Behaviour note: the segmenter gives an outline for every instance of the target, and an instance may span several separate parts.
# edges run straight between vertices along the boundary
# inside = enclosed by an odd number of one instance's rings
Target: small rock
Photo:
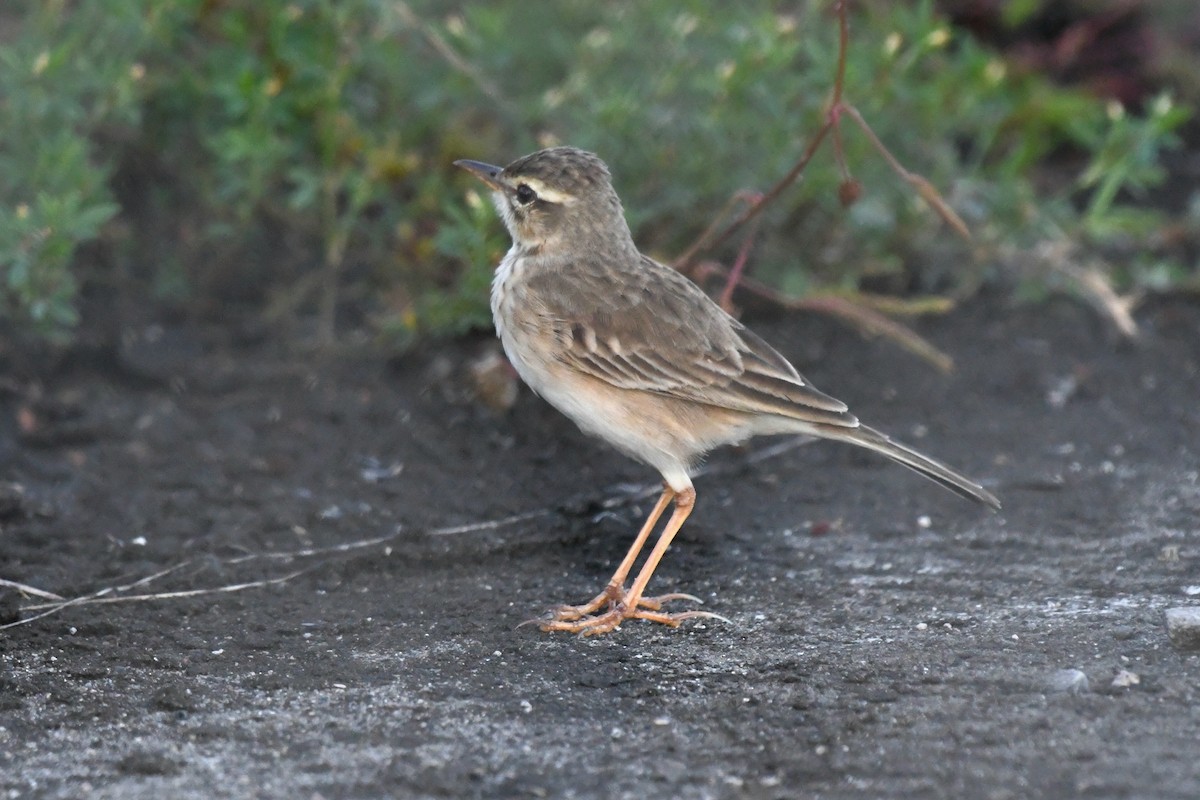
[[[1077,669],[1061,669],[1052,674],[1049,681],[1049,687],[1052,691],[1076,694],[1084,693],[1089,691],[1089,682],[1085,673]]]
[[[1140,684],[1140,676],[1136,673],[1126,670],[1119,670],[1114,678],[1111,685],[1116,688],[1127,688],[1131,686],[1135,686]]]
[[[1168,634],[1172,642],[1177,648],[1191,650],[1200,649],[1200,606],[1168,608],[1165,613]]]
[[[1125,641],[1134,638],[1138,633],[1138,627],[1131,625],[1118,625],[1113,627],[1111,632],[1113,637],[1118,640]]]
[[[143,776],[168,776],[177,772],[180,765],[166,754],[150,750],[138,750],[128,754],[117,762],[116,767],[118,771],[126,775]]]
[[[196,703],[187,687],[178,683],[172,683],[161,687],[152,694],[149,705],[152,710],[169,712],[184,711],[195,711]]]
[[[517,377],[515,371],[504,357],[497,350],[490,350],[468,364],[468,371],[473,391],[477,400],[494,412],[499,413],[508,411],[516,402],[518,395]]]
[[[364,465],[360,470],[361,478],[370,483],[378,483],[398,476],[404,471],[404,463],[393,461],[385,466],[377,458],[369,457],[364,460]]]
[[[1077,391],[1078,387],[1078,381],[1075,375],[1071,374],[1057,379],[1052,387],[1047,391],[1046,402],[1051,408],[1062,409]]]
[[[0,482],[0,520],[4,520],[27,517],[32,514],[27,500],[24,487],[18,483]]]

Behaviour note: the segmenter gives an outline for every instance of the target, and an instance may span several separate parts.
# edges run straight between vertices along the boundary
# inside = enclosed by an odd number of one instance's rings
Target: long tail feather
[[[1001,508],[1000,500],[976,483],[947,466],[901,443],[892,440],[884,434],[866,426],[848,428],[826,425],[817,426],[819,434],[825,437],[858,445],[882,454],[963,497],[996,510]]]

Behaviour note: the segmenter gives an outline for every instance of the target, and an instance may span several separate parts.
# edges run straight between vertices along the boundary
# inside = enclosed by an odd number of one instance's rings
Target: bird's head
[[[566,246],[584,251],[630,245],[632,241],[619,199],[612,185],[609,170],[602,160],[592,153],[571,147],[554,147],[527,155],[502,168],[477,161],[459,160],[455,164],[471,173],[492,189],[494,203],[516,245],[525,251],[551,254]]]

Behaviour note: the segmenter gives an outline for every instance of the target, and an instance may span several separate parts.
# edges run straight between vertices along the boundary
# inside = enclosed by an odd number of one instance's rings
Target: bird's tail
[[[1000,510],[1000,501],[992,494],[979,485],[947,466],[901,443],[892,440],[884,434],[866,426],[848,428],[822,424],[818,429],[821,436],[858,445],[886,456],[963,497],[989,507],[994,510]]]

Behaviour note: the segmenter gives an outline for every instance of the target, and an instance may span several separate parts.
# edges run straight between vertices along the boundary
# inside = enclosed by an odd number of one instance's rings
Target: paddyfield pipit
[[[543,630],[596,634],[611,631],[627,619],[645,619],[673,626],[688,618],[714,615],[699,611],[668,613],[662,609],[667,600],[698,599],[680,593],[650,598],[644,594],[652,574],[693,507],[696,495],[688,472],[710,449],[765,434],[805,434],[854,444],[881,453],[966,498],[998,510],[1000,502],[985,489],[950,468],[860,423],[842,402],[817,390],[778,352],[724,311],[688,278],[640,253],[633,241],[607,167],[595,154],[568,147],[555,147],[524,156],[503,168],[465,159],[454,163],[486,183],[514,243],[495,272],[490,296],[494,323],[507,355],[525,383],[589,434],[603,439],[627,455],[660,471],[665,488],[605,589],[587,604],[556,607],[540,624]],[[627,577],[662,514],[673,501],[673,513],[633,582],[626,588]]]

